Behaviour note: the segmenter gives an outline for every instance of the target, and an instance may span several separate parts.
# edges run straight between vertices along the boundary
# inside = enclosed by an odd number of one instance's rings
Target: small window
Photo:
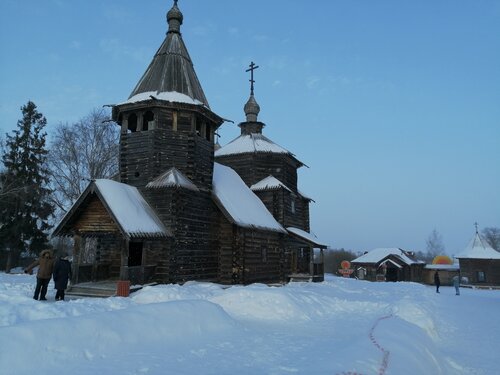
[[[128,120],[128,129],[132,132],[136,132],[137,130],[137,117],[135,113],[133,113],[129,115]]]
[[[205,125],[205,136],[206,140],[210,141],[211,139],[211,131],[210,126],[207,122]]]
[[[200,118],[198,116],[196,119],[196,135],[201,136],[202,126],[202,122]]]
[[[143,130],[145,131],[156,128],[155,127],[154,116],[154,113],[151,111],[148,111],[144,114],[143,119]]]
[[[266,246],[262,246],[261,249],[261,254],[262,262],[265,263],[267,262],[267,248]]]
[[[477,275],[478,282],[485,282],[486,280],[485,273],[483,271],[479,271],[478,270]]]
[[[295,200],[296,199],[292,198],[291,203],[291,211],[294,215],[296,211],[295,203]]]

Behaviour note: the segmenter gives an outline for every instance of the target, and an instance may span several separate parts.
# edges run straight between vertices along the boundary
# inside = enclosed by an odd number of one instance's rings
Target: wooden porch
[[[320,249],[318,256],[314,256],[314,249],[309,249],[309,251],[304,251],[304,249],[299,249],[292,252],[292,265],[291,272],[288,276],[288,282],[320,282],[324,281],[324,260],[323,249]]]

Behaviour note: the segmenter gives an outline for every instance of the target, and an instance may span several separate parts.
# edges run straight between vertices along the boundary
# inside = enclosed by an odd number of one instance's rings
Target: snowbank
[[[78,374],[245,374],[491,374],[498,371],[494,350],[500,345],[500,331],[497,321],[500,311],[500,292],[466,289],[457,297],[451,287],[442,287],[441,294],[436,294],[433,287],[412,283],[377,283],[332,277],[321,283],[292,283],[279,288],[259,284],[226,288],[218,284],[189,282],[184,285],[163,285],[147,287],[128,298],[117,297],[101,299],[85,298],[54,302],[54,292],[51,287],[47,303],[31,299],[36,277],[27,275],[8,275],[0,273],[0,368],[3,374],[52,374],[60,372]],[[480,305],[481,319],[476,319]],[[475,343],[480,336],[482,345]]]

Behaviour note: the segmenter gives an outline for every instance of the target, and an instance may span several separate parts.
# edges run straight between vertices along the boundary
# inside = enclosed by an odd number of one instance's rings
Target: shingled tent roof
[[[177,1],[173,6],[167,14],[167,19],[169,27],[166,37],[144,74],[130,95],[127,102],[133,102],[150,99],[150,96],[160,99],[169,100],[168,98],[174,98],[169,101],[176,101],[184,95],[193,100],[195,104],[201,103],[209,109],[209,105],[196,74],[190,57],[179,30],[183,20],[183,16],[177,6]],[[187,100],[181,100],[183,103]]]
[[[490,244],[476,231],[475,235],[471,240],[466,248],[461,252],[454,258],[461,259],[500,259],[500,252],[499,252],[492,248]]]

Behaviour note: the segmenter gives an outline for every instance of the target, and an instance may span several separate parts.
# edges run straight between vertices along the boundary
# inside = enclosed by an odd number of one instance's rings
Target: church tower
[[[172,244],[163,243],[159,248],[154,244],[149,247],[150,259],[160,260],[156,270],[157,276],[176,282],[198,279],[215,280],[217,276],[218,255],[214,242],[214,224],[215,207],[211,198],[214,163],[214,134],[224,120],[211,111],[181,34],[180,29],[183,22],[183,16],[175,0],[173,6],[167,13],[168,31],[165,39],[146,70],[127,100],[113,107],[113,119],[121,126],[120,147],[120,182],[136,187],[156,212],[163,223],[172,233]],[[149,246],[145,243],[134,245],[140,248]]]
[[[174,6],[167,12],[168,31],[165,39],[144,74],[131,93],[128,100],[113,107],[112,119],[121,126],[120,149],[120,181],[141,189],[149,182],[171,168],[175,168],[202,190],[211,190],[214,146],[214,133],[224,120],[212,112],[196,74],[190,57],[181,35],[180,28],[183,22],[183,16],[174,0]]]
[[[309,232],[309,203],[311,199],[304,196],[298,191],[298,178],[297,169],[305,165],[289,151],[275,143],[263,134],[264,123],[258,120],[260,107],[255,98],[254,91],[254,70],[259,67],[252,62],[246,71],[251,73],[250,84],[250,94],[249,98],[244,106],[245,120],[238,125],[241,130],[241,135],[215,152],[215,158],[217,162],[228,166],[234,169],[263,202],[278,222],[285,227],[296,227]]]

